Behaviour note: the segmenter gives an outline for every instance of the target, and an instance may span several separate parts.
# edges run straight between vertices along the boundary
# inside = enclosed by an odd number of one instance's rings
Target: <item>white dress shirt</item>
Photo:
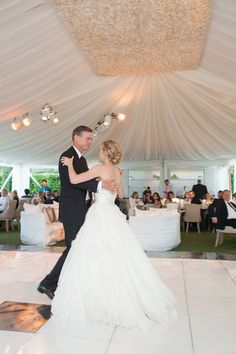
[[[79,158],[80,159],[83,154],[78,150],[80,149],[77,149],[73,144],[73,147],[75,150]],[[98,182],[97,191],[98,191],[102,189],[102,181],[100,181]],[[88,190],[87,193],[86,200],[89,199]]]
[[[228,214],[227,219],[236,219],[236,211],[235,207],[231,204],[231,205],[230,207],[230,202],[225,201],[226,206],[227,208]]]
[[[10,197],[8,195],[5,197],[0,197],[0,212],[3,212],[7,207],[9,203]]]

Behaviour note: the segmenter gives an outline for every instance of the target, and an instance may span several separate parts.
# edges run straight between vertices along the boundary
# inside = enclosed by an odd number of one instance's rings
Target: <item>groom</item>
[[[70,183],[68,169],[63,166],[62,165],[59,158],[59,171],[61,186],[61,194],[59,208],[59,218],[64,227],[66,248],[52,270],[40,283],[38,287],[38,291],[47,295],[51,300],[54,296],[54,293],[57,287],[59,276],[64,263],[72,243],[81,227],[84,222],[87,209],[86,202],[86,197],[87,191],[96,192],[102,188],[109,190],[113,190],[115,186],[111,180],[100,182],[93,180],[85,182],[75,185]],[[80,173],[87,172],[88,168],[86,160],[82,154],[90,148],[93,138],[93,132],[89,127],[83,126],[79,126],[73,130],[72,137],[73,145],[60,156],[70,157],[74,156],[73,165],[76,173]]]

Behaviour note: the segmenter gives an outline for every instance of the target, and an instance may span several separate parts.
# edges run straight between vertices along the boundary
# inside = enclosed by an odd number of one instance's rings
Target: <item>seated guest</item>
[[[222,230],[224,230],[225,226],[230,226],[234,228],[236,228],[236,205],[232,202],[230,202],[231,195],[229,190],[224,190],[222,196],[222,197],[218,202],[216,206],[216,216],[212,218],[212,222],[216,224],[216,228]]]
[[[129,199],[129,214],[130,216],[134,216],[135,214],[135,208],[137,208],[142,207],[144,203],[139,199],[138,192],[134,191]]]
[[[174,197],[174,194],[172,186],[167,178],[166,180],[165,178],[164,184],[163,197],[166,198],[169,192],[172,192]]]
[[[146,205],[147,204],[153,204],[153,199],[150,193],[146,193],[143,195],[143,199],[142,199],[144,204]]]
[[[213,199],[211,193],[207,193],[205,198],[206,202],[207,205],[208,203],[208,205],[212,203],[213,201]]]
[[[195,194],[191,191],[187,191],[189,192],[185,192],[184,201],[184,202],[189,203],[191,203],[192,199],[194,195]]]
[[[24,191],[25,195],[24,195],[20,198],[32,198],[32,195],[31,197],[29,189],[25,189]]]
[[[15,210],[16,209],[17,209],[19,205],[19,199],[18,194],[16,190],[14,190],[13,193],[13,200],[16,200],[17,201],[16,206]]]
[[[145,191],[144,189],[143,196],[147,193],[149,193],[151,196],[152,194],[150,187],[148,186],[146,189]]]
[[[51,189],[47,184],[47,180],[45,179],[42,180],[42,185],[39,190],[39,192],[44,192],[49,191],[51,195],[52,191]]]
[[[2,213],[8,206],[10,198],[8,194],[8,192],[4,187],[4,190],[3,188],[1,192],[0,203],[0,213]]]
[[[167,196],[165,200],[165,205],[171,203],[173,203],[174,193],[171,191],[167,193]]]
[[[130,216],[134,216],[135,214],[135,210],[139,202],[138,196],[138,192],[134,191],[129,199],[129,214]]]
[[[58,190],[54,190],[53,192],[52,199],[53,197],[53,201],[55,201],[59,203],[59,201],[60,199]]]
[[[209,211],[209,206],[212,204],[213,200],[213,199],[210,193],[207,193],[205,197],[206,198],[202,200],[201,213],[202,221],[202,225],[203,229],[204,229],[208,230],[212,225],[210,216]]]
[[[197,184],[193,185],[192,190],[195,194],[195,200],[194,204],[201,204],[201,200],[204,199],[205,199],[207,192],[208,194],[207,188],[206,186],[202,184],[200,178],[197,182]]]
[[[202,204],[201,200],[197,197],[196,198],[195,192],[192,191],[192,195],[191,204]]]
[[[53,204],[53,198],[51,196],[50,192],[48,191],[47,190],[44,194],[44,204]]]
[[[153,199],[153,204],[156,206],[161,208],[162,206],[161,198],[159,194],[156,192],[154,192],[152,197]]]
[[[139,201],[138,192],[134,191],[129,199],[130,206],[132,206],[137,207],[135,206],[139,205]]]
[[[218,192],[217,198],[214,198],[212,203],[209,205],[208,210],[208,214],[210,223],[211,223],[211,219],[214,217],[216,217],[216,208],[219,202],[220,201],[222,200],[222,196],[223,192],[224,191],[220,190]]]
[[[210,213],[211,210],[215,210],[213,214],[212,212],[212,216],[217,216],[215,215],[216,209],[215,211],[216,206],[218,203],[222,198],[223,191],[221,189],[219,192],[218,190],[217,198],[214,198],[212,202],[209,206],[209,208],[208,209]]]
[[[40,204],[44,204],[44,193],[40,192],[34,192],[32,196],[32,199],[31,204],[36,205]]]
[[[36,204],[44,204],[45,198],[45,193],[41,192],[39,192],[36,197],[35,200],[36,198]]]

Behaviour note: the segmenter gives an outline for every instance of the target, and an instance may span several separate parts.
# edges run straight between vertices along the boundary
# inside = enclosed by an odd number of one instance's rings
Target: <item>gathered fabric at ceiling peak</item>
[[[148,2],[144,0],[124,0],[120,1],[108,0],[97,2],[90,0],[85,1],[61,0],[51,0],[72,33],[78,46],[97,74],[112,75],[130,75],[151,74],[155,73],[196,68],[200,65],[203,50],[207,32],[208,14],[209,7],[208,0],[194,0],[182,1],[170,0],[166,1],[158,0]]]

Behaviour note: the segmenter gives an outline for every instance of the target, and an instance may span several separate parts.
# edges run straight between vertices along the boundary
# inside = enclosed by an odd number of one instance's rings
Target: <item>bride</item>
[[[162,283],[129,227],[124,216],[114,202],[117,193],[123,199],[123,191],[120,172],[116,166],[121,161],[122,153],[118,144],[111,139],[101,144],[99,152],[101,164],[94,167],[88,171],[77,175],[73,168],[73,158],[62,157],[61,161],[64,166],[68,166],[70,180],[73,185],[95,178],[102,180],[113,178],[117,190],[112,193],[103,189],[96,193],[96,202],[90,207],[83,225],[73,243],[61,273],[59,284],[52,302],[52,310],[53,318],[63,325],[77,328],[79,324],[89,324],[100,322],[129,328],[135,327],[145,331],[150,330],[155,322],[162,322],[168,319],[175,310],[175,300],[169,289]]]

